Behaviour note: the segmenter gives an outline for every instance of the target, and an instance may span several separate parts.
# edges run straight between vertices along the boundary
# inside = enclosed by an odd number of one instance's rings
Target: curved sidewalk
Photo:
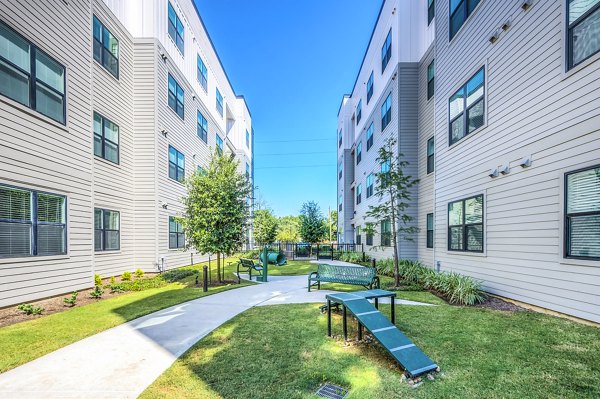
[[[145,316],[79,341],[0,375],[0,398],[20,399],[41,398],[46,399],[61,398],[116,399],[135,398],[173,363],[185,351],[220,325],[253,306],[293,303],[324,303],[326,294],[332,291],[316,291],[308,293],[306,288],[307,276],[270,276],[270,283],[248,286],[211,295],[177,305]],[[425,305],[420,303],[398,300],[399,304]]]

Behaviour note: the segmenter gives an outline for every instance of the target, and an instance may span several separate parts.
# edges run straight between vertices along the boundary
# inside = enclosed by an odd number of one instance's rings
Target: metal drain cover
[[[320,397],[332,399],[345,399],[348,394],[348,390],[344,388],[328,383],[326,383],[320,387],[316,393],[317,396]]]

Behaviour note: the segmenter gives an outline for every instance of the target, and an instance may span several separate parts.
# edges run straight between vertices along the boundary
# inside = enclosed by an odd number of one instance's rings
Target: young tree
[[[303,204],[300,217],[300,235],[303,240],[312,244],[320,242],[328,235],[327,226],[321,212],[320,208],[317,203],[310,201]]]
[[[388,232],[382,232],[382,241],[391,239],[390,243],[393,247],[393,254],[395,281],[396,288],[400,285],[400,280],[398,260],[398,248],[400,239],[413,240],[413,236],[418,232],[418,228],[410,224],[414,218],[406,212],[410,206],[411,188],[420,182],[403,172],[409,163],[403,160],[401,152],[396,155],[396,142],[395,138],[389,138],[379,150],[377,160],[381,166],[381,172],[376,173],[376,183],[375,194],[379,199],[378,205],[370,205],[364,220],[369,220],[366,230],[367,234],[373,234],[374,224],[390,226]]]
[[[221,283],[221,255],[230,255],[241,246],[245,238],[246,225],[249,218],[249,211],[246,200],[251,194],[251,185],[244,175],[238,172],[239,162],[229,155],[222,155],[215,151],[211,156],[209,167],[204,172],[196,172],[186,180],[187,196],[183,198],[185,213],[182,219],[183,228],[187,241],[187,246],[194,248],[201,254],[213,253],[217,255],[217,266],[218,282]]]
[[[277,240],[284,242],[295,242],[299,241],[300,237],[299,232],[299,226],[300,222],[298,216],[286,216],[279,218],[278,225]]]
[[[259,245],[273,243],[276,239],[278,228],[278,221],[276,217],[272,214],[271,210],[267,209],[262,209],[254,211],[254,238]]]
[[[337,241],[338,225],[338,211],[336,210],[330,210],[328,230],[329,228],[330,232],[330,241]]]

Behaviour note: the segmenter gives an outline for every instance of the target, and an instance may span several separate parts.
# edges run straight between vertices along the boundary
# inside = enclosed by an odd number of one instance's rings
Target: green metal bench
[[[251,281],[252,277],[252,270],[253,270],[257,271],[260,276],[262,276],[263,267],[259,264],[255,264],[253,260],[250,259],[240,258],[237,267],[237,271],[238,281],[241,281],[240,274],[240,269],[245,270],[249,274],[249,278]]]
[[[380,286],[380,282],[379,278],[376,274],[376,269],[371,267],[338,265],[320,264],[319,263],[317,272],[312,272],[308,277],[308,291],[310,292],[312,286],[317,286],[319,290],[321,282],[338,283],[357,285],[363,286],[368,289],[379,288]]]

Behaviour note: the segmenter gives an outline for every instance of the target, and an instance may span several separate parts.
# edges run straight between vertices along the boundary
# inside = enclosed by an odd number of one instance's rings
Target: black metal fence
[[[361,244],[345,244],[341,243],[325,244],[290,243],[275,243],[270,245],[272,250],[277,250],[285,255],[288,259],[295,260],[311,259],[316,260],[339,260],[341,255],[346,252],[358,252],[363,254],[363,258],[365,257],[363,245]]]

